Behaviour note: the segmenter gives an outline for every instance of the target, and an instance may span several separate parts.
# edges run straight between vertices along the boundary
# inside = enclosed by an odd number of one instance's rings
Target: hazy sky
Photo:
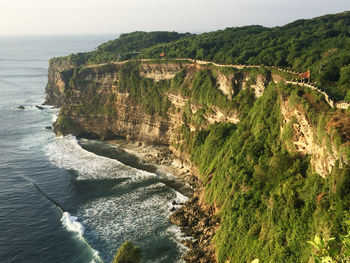
[[[267,26],[283,25],[300,18],[307,18],[350,10],[350,0],[0,0],[0,35],[17,34],[101,34],[129,32],[137,30],[151,31],[156,30],[164,30],[184,32],[198,32],[211,31],[228,27],[256,24]]]

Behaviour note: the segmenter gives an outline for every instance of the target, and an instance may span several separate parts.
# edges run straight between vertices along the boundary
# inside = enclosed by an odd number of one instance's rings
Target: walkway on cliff
[[[199,60],[195,60],[190,58],[172,58],[170,59],[166,59],[167,62],[176,61],[188,61],[194,64],[203,65],[213,65],[219,67],[233,68],[237,69],[250,68],[263,68],[277,70],[286,73],[292,74],[297,77],[302,73],[279,68],[274,66],[256,65],[234,64],[220,64],[208,61]],[[330,107],[334,108],[345,109],[349,109],[350,103],[344,100],[336,102],[330,98],[330,96],[324,91],[318,87],[313,83],[308,83],[300,82],[292,80],[285,80],[285,83],[289,84],[296,85],[303,87],[307,87],[316,91],[322,94]],[[119,62],[115,62],[112,64],[125,64],[129,62],[136,61],[144,62],[159,61],[159,59],[137,59],[135,60],[127,60]],[[101,64],[89,65],[85,67],[93,67],[110,64],[108,63],[103,63]]]

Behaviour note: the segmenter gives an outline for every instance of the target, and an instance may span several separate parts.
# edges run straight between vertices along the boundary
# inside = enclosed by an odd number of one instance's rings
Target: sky
[[[152,31],[161,30],[198,33],[212,31],[229,27],[257,24],[265,26],[280,26],[301,18],[311,18],[323,15],[342,12],[350,9],[350,0],[0,0],[0,35],[34,35],[57,34],[112,34],[136,31]]]

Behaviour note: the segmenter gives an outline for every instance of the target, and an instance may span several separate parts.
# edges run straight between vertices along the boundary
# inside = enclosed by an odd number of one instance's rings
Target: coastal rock
[[[18,109],[24,110],[26,108],[22,105],[18,106]]]
[[[184,243],[189,249],[189,250],[184,257],[185,262],[202,262],[209,263],[216,262],[214,252],[210,244],[211,241],[216,229],[217,229],[218,225],[213,214],[206,211],[211,209],[203,209],[199,202],[199,197],[195,195],[187,201],[183,206],[173,213],[170,217],[171,222],[181,227],[181,231],[187,236],[194,238],[191,240],[187,239]]]
[[[43,110],[44,108],[44,107],[36,105],[35,107],[40,110]]]

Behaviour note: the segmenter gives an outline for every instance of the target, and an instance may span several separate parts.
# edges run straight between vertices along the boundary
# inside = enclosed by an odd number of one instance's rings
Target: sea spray
[[[91,262],[96,262],[95,260],[100,263],[104,263],[103,262],[99,255],[99,252],[91,247],[89,243],[85,240],[83,236],[84,232],[84,228],[82,224],[78,221],[78,217],[74,216],[67,212],[63,212],[61,219],[62,224],[69,232],[73,232],[92,252],[93,257],[96,259]]]
[[[132,181],[141,181],[148,178],[155,177],[159,175],[140,170],[127,166],[116,160],[97,155],[82,148],[79,144],[77,139],[72,135],[68,135],[63,137],[58,137],[52,142],[45,147],[45,151],[51,163],[61,168],[77,171],[78,175],[77,180],[93,180],[117,178],[124,178],[129,179]]]
[[[179,228],[171,225],[168,218],[173,207],[178,208],[180,204],[186,201],[187,197],[172,188],[171,181],[175,179],[173,175],[164,172],[157,174],[144,171],[125,165],[118,160],[98,155],[81,147],[78,140],[72,135],[56,138],[44,148],[51,163],[63,169],[75,171],[74,184],[76,189],[90,189],[91,185],[95,185],[96,190],[103,189],[103,195],[98,195],[81,205],[76,212],[75,218],[68,214],[62,215],[62,223],[66,229],[78,236],[83,236],[88,240],[91,246],[98,249],[106,261],[112,260],[114,253],[125,240],[132,240],[138,242],[142,248],[146,249],[151,258],[147,258],[147,253],[143,261],[148,262],[177,262],[179,256],[185,253],[186,248],[181,243],[182,239]],[[166,244],[171,251],[164,254],[155,252]],[[80,225],[84,226],[85,230],[80,229]],[[104,182],[109,182],[103,188]],[[85,190],[80,190],[85,194]]]
[[[70,215],[70,213],[64,211],[61,220],[62,224],[68,231],[73,232],[77,234],[79,238],[81,238],[83,237],[84,229],[83,225],[78,222],[78,218],[74,216]]]

